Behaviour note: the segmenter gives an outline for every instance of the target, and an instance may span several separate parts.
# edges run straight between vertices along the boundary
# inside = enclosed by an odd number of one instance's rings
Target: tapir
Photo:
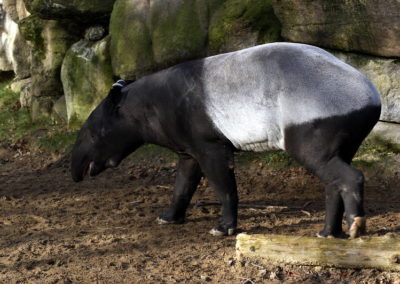
[[[128,84],[121,80],[112,86],[107,97],[94,110],[81,128],[72,152],[71,171],[73,180],[82,181],[86,174],[94,177],[109,167],[115,167],[127,156],[146,142],[172,149],[179,157],[172,201],[169,207],[158,219],[159,224],[182,223],[189,204],[202,176],[206,177],[222,205],[221,222],[209,232],[217,236],[234,234],[237,226],[238,196],[234,170],[234,152],[239,151],[260,151],[284,150],[325,184],[326,210],[324,228],[317,235],[321,237],[343,237],[342,220],[344,216],[349,226],[349,237],[358,237],[365,230],[365,213],[363,205],[364,178],[362,172],[352,167],[351,162],[360,145],[379,119],[381,106],[380,95],[369,79],[360,72],[322,49],[309,45],[293,43],[271,43],[183,63],[141,78]]]

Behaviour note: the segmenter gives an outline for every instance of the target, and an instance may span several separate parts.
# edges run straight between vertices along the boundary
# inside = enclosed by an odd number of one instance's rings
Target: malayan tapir
[[[376,123],[380,115],[381,104],[379,93],[366,76],[322,49],[309,45],[290,43],[272,43],[183,63],[147,76],[127,85],[122,80],[113,85],[108,95],[91,114],[80,131],[72,153],[71,171],[74,181],[81,181],[87,173],[93,177],[108,168],[117,166],[126,156],[145,143],[151,143],[167,147],[178,154],[179,160],[171,205],[158,219],[158,223],[183,223],[188,206],[202,176],[206,177],[222,203],[222,222],[209,232],[215,235],[232,235],[237,227],[238,196],[234,172],[234,151],[254,151],[285,150],[296,160],[323,181],[326,186],[326,209],[325,226],[318,236],[323,237],[343,237],[342,224],[344,213],[348,224],[350,237],[358,237],[365,227],[365,213],[363,207],[363,174],[349,165],[361,143]]]

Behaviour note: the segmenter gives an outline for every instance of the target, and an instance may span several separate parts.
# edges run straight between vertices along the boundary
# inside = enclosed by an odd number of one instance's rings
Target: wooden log
[[[380,237],[365,237],[353,239],[344,239],[322,238],[276,235],[264,235],[260,234],[250,235],[243,233],[237,235],[236,251],[238,259],[246,258],[270,265],[282,265],[286,264],[299,265],[324,266],[348,268],[375,268],[387,271],[400,271],[400,237],[390,234]]]

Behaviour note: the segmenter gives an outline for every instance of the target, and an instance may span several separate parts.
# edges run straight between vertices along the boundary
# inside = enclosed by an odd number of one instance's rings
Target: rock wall
[[[0,49],[0,68],[13,70],[21,79],[29,77],[30,88],[25,88],[21,99],[32,111],[33,118],[54,117],[67,120],[71,127],[78,126],[106,94],[112,82],[118,78],[135,80],[147,74],[187,60],[240,49],[268,42],[283,41],[303,42],[329,49],[340,58],[359,69],[371,78],[381,92],[383,105],[381,120],[400,124],[400,5],[398,0],[337,0],[333,1],[317,0],[101,0],[4,0],[9,26],[3,31]],[[23,44],[9,43],[19,35]],[[27,52],[15,46],[29,47]]]
[[[135,79],[146,74],[187,60],[239,49],[256,45],[261,43],[272,42],[280,40],[280,24],[273,11],[271,1],[265,0],[153,0],[149,1],[135,0],[117,0],[112,11],[110,24],[111,44],[111,55],[114,74],[125,79]]]
[[[316,0],[273,0],[276,14],[283,24],[282,35],[288,41],[307,43],[324,47],[347,51],[357,51],[374,55],[390,57],[400,57],[400,1],[396,0],[336,0],[332,1]]]

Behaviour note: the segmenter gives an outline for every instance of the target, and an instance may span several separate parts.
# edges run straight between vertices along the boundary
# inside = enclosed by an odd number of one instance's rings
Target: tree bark
[[[330,266],[348,268],[375,268],[388,271],[400,271],[400,237],[390,234],[380,237],[365,237],[353,239],[337,239],[274,235],[249,235],[242,233],[237,236],[236,250],[238,259],[245,258],[254,259],[266,264],[281,265],[286,264],[320,266]]]

